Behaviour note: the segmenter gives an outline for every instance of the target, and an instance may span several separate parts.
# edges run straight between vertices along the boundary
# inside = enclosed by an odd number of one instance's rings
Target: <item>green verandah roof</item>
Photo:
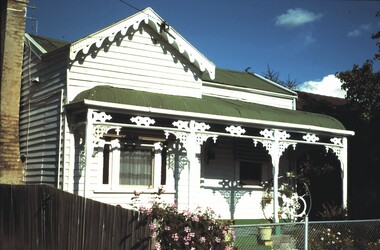
[[[196,98],[170,95],[153,93],[113,87],[107,86],[98,86],[82,92],[77,95],[71,103],[80,102],[86,100],[91,100],[95,101],[155,108],[179,111],[190,112],[231,117],[231,121],[235,118],[239,118],[254,119],[272,122],[279,122],[315,126],[332,129],[344,130],[345,128],[339,121],[332,117],[324,115],[280,108],[234,100],[225,99],[207,96],[203,96],[201,99]]]

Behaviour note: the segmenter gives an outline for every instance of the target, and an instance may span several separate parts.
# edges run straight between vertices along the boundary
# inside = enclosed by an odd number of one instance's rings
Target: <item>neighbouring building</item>
[[[20,86],[22,70],[25,24],[26,7],[29,1],[27,0],[2,0],[0,3],[0,70],[0,114],[0,183],[23,183],[23,165],[20,161],[19,140],[19,114],[20,92]]]
[[[136,193],[140,193],[139,204],[145,204],[153,197],[161,186],[166,190],[161,199],[178,204],[179,209],[193,209],[198,206],[211,207],[224,218],[248,219],[261,218],[262,181],[274,178],[274,190],[279,190],[278,177],[295,170],[297,159],[306,151],[316,147],[324,148],[339,159],[341,171],[342,204],[347,207],[347,137],[355,133],[346,129],[339,121],[329,116],[296,110],[297,93],[268,80],[257,74],[248,72],[240,72],[218,68],[149,7],[138,13],[72,43],[26,34],[21,92],[20,131],[21,153],[26,165],[25,183],[45,183],[66,191],[103,202],[128,207]],[[273,203],[273,212],[280,210],[278,202]]]

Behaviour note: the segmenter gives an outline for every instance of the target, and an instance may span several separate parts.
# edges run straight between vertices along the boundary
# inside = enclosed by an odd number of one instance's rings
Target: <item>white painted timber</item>
[[[68,101],[72,100],[77,94],[83,91],[99,85],[106,85],[115,87],[132,89],[167,94],[183,95],[200,98],[202,94],[201,91],[202,80],[200,78],[201,72],[169,44],[163,41],[152,42],[152,35],[156,35],[153,30],[148,27],[141,28],[140,31],[131,37],[124,37],[120,43],[112,43],[109,48],[98,51],[92,56],[85,57],[83,61],[74,61],[68,73],[68,80],[69,88]]]

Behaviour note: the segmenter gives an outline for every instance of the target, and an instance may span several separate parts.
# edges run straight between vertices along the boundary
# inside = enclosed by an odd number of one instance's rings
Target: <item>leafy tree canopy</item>
[[[358,108],[361,113],[361,118],[365,121],[369,122],[379,113],[380,109],[380,72],[373,72],[373,61],[367,60],[360,68],[357,64],[353,66],[352,70],[343,71],[335,74],[340,79],[342,83],[342,89],[347,92],[346,98],[357,108]]]
[[[375,58],[373,59],[378,60],[380,60],[380,40],[376,42],[376,44],[379,48],[379,53],[377,53],[375,54]],[[372,35],[372,39],[380,39],[380,31],[378,31],[378,32]],[[380,17],[380,12],[379,10],[376,14],[377,17]]]

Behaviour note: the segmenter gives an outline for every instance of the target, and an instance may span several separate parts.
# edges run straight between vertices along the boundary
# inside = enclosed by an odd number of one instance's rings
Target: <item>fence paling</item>
[[[61,191],[49,186],[41,185],[0,185],[0,249],[25,250],[44,249],[79,249],[148,249],[150,237],[149,227],[139,221],[136,212],[105,204]]]

